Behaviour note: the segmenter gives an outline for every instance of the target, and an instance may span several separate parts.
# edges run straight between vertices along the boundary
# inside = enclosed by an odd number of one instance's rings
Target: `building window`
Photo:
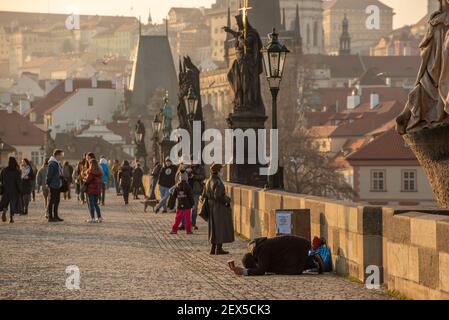
[[[31,162],[35,165],[37,166],[40,165],[40,153],[35,151],[32,151],[31,154]]]
[[[93,106],[94,105],[94,101],[93,97],[89,97],[88,100],[88,106]]]
[[[374,192],[385,192],[386,190],[386,174],[385,170],[372,170],[371,173],[371,191]]]
[[[402,192],[417,192],[417,171],[415,170],[403,170],[402,173]]]

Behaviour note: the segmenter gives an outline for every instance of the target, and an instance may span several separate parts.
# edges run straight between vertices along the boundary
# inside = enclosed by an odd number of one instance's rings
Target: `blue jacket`
[[[53,157],[51,157],[49,161],[47,177],[46,178],[46,185],[51,188],[54,189],[60,189],[62,186],[62,179],[61,181],[62,173],[62,168],[57,160]]]
[[[109,169],[106,163],[104,163],[100,164],[100,165],[103,172],[102,179],[102,183],[107,183],[107,180],[109,176]]]

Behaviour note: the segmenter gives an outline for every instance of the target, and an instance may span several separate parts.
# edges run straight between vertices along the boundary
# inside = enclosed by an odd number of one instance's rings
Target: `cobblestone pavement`
[[[126,208],[116,196],[109,193],[106,206],[102,208],[105,220],[103,224],[86,224],[87,209],[73,201],[61,203],[61,215],[66,221],[59,224],[49,224],[44,220],[41,202],[32,203],[29,216],[16,218],[16,224],[0,223],[0,299],[390,299],[383,292],[367,290],[363,285],[332,275],[323,275],[247,277],[236,277],[227,268],[226,261],[232,258],[239,261],[246,248],[246,241],[240,240],[224,248],[231,250],[231,256],[212,256],[208,255],[207,226],[202,220],[195,235],[169,235],[173,214],[143,213],[143,205],[136,201]],[[78,266],[81,273],[81,290],[69,290],[64,286],[68,275],[64,272],[69,264]]]

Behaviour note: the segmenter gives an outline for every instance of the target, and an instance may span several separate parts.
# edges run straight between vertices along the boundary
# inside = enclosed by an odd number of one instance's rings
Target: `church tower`
[[[339,55],[350,55],[351,53],[351,38],[349,32],[349,22],[347,17],[345,13],[345,15],[342,24],[342,33],[340,37],[340,44]]]
[[[324,51],[323,42],[324,44],[323,29],[323,0],[280,0],[281,9],[285,9],[286,13],[286,29],[290,31],[294,31],[296,26],[296,8],[299,4],[300,29],[303,42],[303,50],[305,54],[319,54]]]

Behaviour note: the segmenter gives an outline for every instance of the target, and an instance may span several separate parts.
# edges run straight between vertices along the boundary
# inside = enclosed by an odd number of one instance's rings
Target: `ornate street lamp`
[[[193,128],[193,123],[194,117],[196,113],[198,105],[198,98],[195,93],[194,90],[193,86],[190,86],[187,96],[184,97],[184,101],[187,108],[187,111],[191,128]]]
[[[273,32],[268,35],[270,40],[268,44],[261,50],[263,58],[264,69],[270,89],[272,97],[272,129],[278,129],[277,122],[277,98],[280,88],[280,84],[282,80],[285,63],[287,54],[290,52],[285,46],[279,42],[278,37],[279,36],[274,27]],[[268,188],[273,189],[281,188],[281,184],[279,172],[274,175],[268,177]]]
[[[160,114],[156,114],[152,123],[153,137],[153,157],[159,161],[160,161],[159,144],[159,135],[162,129],[162,122],[160,118]]]

